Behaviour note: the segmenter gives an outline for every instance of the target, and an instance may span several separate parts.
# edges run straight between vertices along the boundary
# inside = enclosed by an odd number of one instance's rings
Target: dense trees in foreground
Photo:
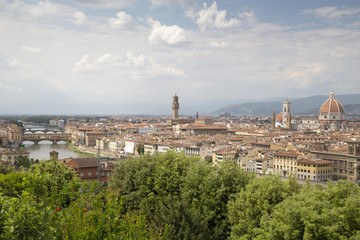
[[[295,179],[289,178],[286,182],[275,176],[256,177],[239,169],[236,165],[226,163],[218,167],[214,167],[196,157],[189,157],[171,152],[161,155],[146,155],[136,158],[121,161],[114,171],[109,188],[87,183],[75,177],[75,173],[56,161],[43,161],[31,165],[28,171],[17,172],[2,168],[0,170],[0,239],[194,239],[360,239],[360,187],[348,181],[329,183],[327,189],[322,186],[298,185]]]

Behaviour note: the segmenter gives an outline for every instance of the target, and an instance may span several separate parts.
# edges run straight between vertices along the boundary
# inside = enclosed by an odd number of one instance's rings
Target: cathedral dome
[[[334,95],[332,91],[329,98],[329,99],[326,100],[322,105],[320,109],[320,114],[336,113],[345,114],[344,109],[342,105],[339,101],[334,98]]]
[[[276,121],[282,121],[283,119],[283,113],[279,113],[276,118]]]
[[[320,108],[319,117],[320,120],[344,120],[345,118],[345,113],[344,109],[342,105],[339,101],[335,99],[333,91],[331,91],[330,97],[324,102]]]

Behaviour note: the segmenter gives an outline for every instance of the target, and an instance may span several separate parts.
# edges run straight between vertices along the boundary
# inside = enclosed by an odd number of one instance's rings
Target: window
[[[92,176],[92,173],[90,172],[89,171],[88,176]]]
[[[84,176],[84,173],[80,173],[80,177]]]

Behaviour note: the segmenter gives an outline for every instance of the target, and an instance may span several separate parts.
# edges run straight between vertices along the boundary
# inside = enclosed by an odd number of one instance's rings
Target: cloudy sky
[[[230,103],[236,103],[246,99],[269,99],[283,97],[293,98],[314,95],[328,95],[332,88],[336,94],[360,93],[360,1],[306,0],[297,1],[281,0],[223,0],[213,1],[179,0],[56,0],[49,1],[0,0],[0,113],[112,113],[116,114],[155,113],[171,114],[171,97],[177,92],[183,111],[209,111]]]

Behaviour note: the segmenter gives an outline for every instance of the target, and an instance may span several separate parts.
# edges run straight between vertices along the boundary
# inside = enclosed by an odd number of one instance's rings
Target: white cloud
[[[167,66],[163,66],[157,63],[150,57],[148,57],[142,54],[135,55],[131,52],[127,52],[125,59],[119,56],[114,56],[109,53],[104,54],[97,58],[94,62],[89,61],[89,55],[84,55],[82,59],[74,64],[73,72],[75,73],[79,72],[98,71],[104,71],[104,69],[110,67],[111,69],[120,71],[122,74],[130,72],[132,78],[158,77],[167,75],[174,76],[185,76],[184,72],[175,68]]]
[[[226,19],[227,11],[225,10],[218,10],[216,1],[215,3],[214,1],[209,8],[205,2],[204,5],[204,9],[201,10],[195,13],[191,10],[186,12],[187,16],[192,18],[195,19],[196,23],[202,31],[213,28],[222,29],[237,27],[241,25],[241,21],[239,19],[235,18],[231,18],[228,20]],[[253,14],[249,13],[247,13],[242,15],[242,17],[246,19],[250,17],[253,17]]]
[[[88,62],[89,58],[89,56],[90,55],[86,54],[82,57],[82,59],[75,63],[73,70],[73,72],[77,72],[88,71],[95,69],[94,68],[93,64],[91,64]]]
[[[273,81],[279,83],[280,80],[282,84],[293,84],[293,86],[301,88],[308,88],[318,83],[320,79],[319,78],[327,69],[327,64],[322,62],[305,62],[301,63],[296,63],[286,66],[279,63],[275,65],[272,69],[275,74],[273,76]]]
[[[210,45],[211,46],[215,48],[225,48],[229,46],[230,45],[229,43],[224,41],[219,42],[217,41],[213,41],[215,42],[211,42]]]
[[[101,56],[96,60],[95,61],[94,63],[96,64],[111,63],[113,62],[112,57],[113,56],[109,53],[107,53]]]
[[[23,51],[33,53],[37,53],[42,51],[42,50],[41,48],[37,48],[28,46],[23,46],[21,47],[21,51]]]
[[[73,15],[75,24],[81,26],[79,25],[84,25],[87,21],[87,17],[83,12],[77,11],[78,12],[74,12]]]
[[[127,56],[126,65],[133,68],[132,77],[135,78],[156,77],[165,75],[176,76],[185,76],[185,74],[182,70],[178,70],[178,69],[166,66],[161,66],[161,65],[154,62],[152,58],[148,57],[145,56],[141,54],[137,56],[133,55],[133,53],[128,51]]]
[[[178,4],[183,7],[189,7],[195,4],[196,1],[192,0],[149,0],[152,4],[156,6],[165,5],[169,6],[174,4]]]
[[[7,91],[14,92],[20,92],[24,90],[24,89],[12,86],[9,86],[5,84],[1,83],[0,84],[0,89],[3,89]]]
[[[347,17],[351,17],[358,16],[360,13],[360,8],[340,8],[333,6],[329,7],[327,7],[312,9],[306,9],[302,11],[302,14],[305,14],[312,15],[318,18],[333,19],[338,19]]]
[[[137,1],[135,0],[74,0],[77,2],[81,3],[85,5],[90,5],[99,6],[107,8],[115,8],[113,7],[120,8],[125,7],[130,5]]]
[[[148,38],[150,45],[176,45],[190,40],[189,32],[186,31],[182,28],[176,25],[169,26],[163,25],[158,21],[154,20],[150,18],[149,20],[148,18],[148,23],[152,25],[152,29],[150,34]]]
[[[10,61],[8,64],[9,67],[15,67],[19,66],[19,65],[18,61],[14,59],[15,60]]]
[[[134,30],[137,26],[137,24],[135,20],[131,16],[126,13],[122,11],[121,11],[116,14],[116,18],[113,18],[109,19],[109,22],[112,28],[118,28],[130,30]]]
[[[45,15],[47,15],[54,14],[57,10],[57,9],[56,5],[48,1],[44,2],[42,2],[44,1],[40,2],[36,5],[34,6],[30,6],[29,4],[29,10],[31,14],[32,15],[36,17],[41,17]]]

